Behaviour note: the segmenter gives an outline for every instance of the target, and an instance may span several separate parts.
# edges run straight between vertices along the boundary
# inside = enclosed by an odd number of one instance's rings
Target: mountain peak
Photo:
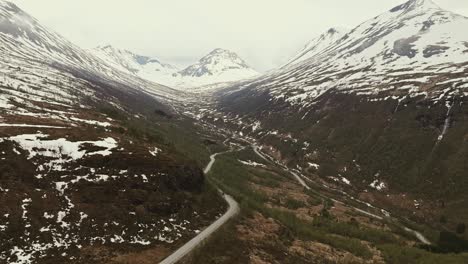
[[[110,44],[106,44],[104,45],[100,45],[96,47],[96,49],[105,50],[111,50],[116,49]]]
[[[319,36],[313,39],[306,44],[301,51],[283,66],[284,67],[301,62],[310,58],[325,50],[334,43],[343,37],[349,30],[349,29],[337,27],[332,27]]]
[[[237,60],[240,62],[241,60],[245,65],[245,63],[240,57],[238,54],[232,51],[225,49],[220,48],[216,48],[208,54],[201,59],[200,61],[214,57],[223,57],[224,59]],[[246,67],[248,67],[247,64]]]
[[[130,73],[138,75],[143,78],[153,80],[153,75],[156,74],[170,75],[174,73],[178,70],[176,67],[169,64],[163,63],[156,58],[151,57],[137,54],[131,51],[124,49],[117,48],[109,44],[104,44],[106,45],[99,46],[91,50],[91,53],[118,69],[130,72]]]
[[[225,49],[219,48],[214,49],[212,52],[209,53],[211,54],[226,53],[230,53],[231,51]]]
[[[341,32],[345,31],[344,30],[340,28],[334,27],[330,28],[329,28],[327,32],[329,34],[333,34],[331,35]]]
[[[418,9],[424,9],[439,8],[439,6],[435,4],[432,0],[410,0],[402,4],[391,9],[390,12],[394,12],[407,11]]]
[[[118,48],[110,44],[106,44],[104,45],[100,45],[95,48],[95,50],[98,50],[109,53],[126,53],[130,54],[135,55],[134,53],[128,50],[124,49]]]
[[[218,48],[213,50],[202,58],[196,63],[181,71],[174,66],[164,63],[153,57],[145,56],[123,49],[117,48],[111,45],[105,44],[90,51],[95,55],[116,68],[124,71],[129,72],[142,78],[169,86],[181,88],[192,87],[216,83],[235,81],[251,77],[259,74],[252,69],[235,53],[226,49]]]
[[[244,69],[251,70],[251,69],[242,58],[232,51],[220,48],[216,48],[207,55],[200,59],[198,63],[190,66],[180,72],[181,75],[185,76],[200,77],[206,75],[216,75],[220,73],[233,70],[237,70]]]

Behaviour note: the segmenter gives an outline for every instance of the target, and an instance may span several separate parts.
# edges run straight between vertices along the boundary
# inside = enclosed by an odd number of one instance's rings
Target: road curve
[[[294,176],[297,181],[305,188],[308,190],[310,190],[311,189],[299,175],[292,171],[288,170],[289,173]],[[268,159],[265,155],[261,153],[258,146],[256,145],[252,145],[252,147],[255,153],[261,158],[268,162],[272,162],[272,161]],[[285,166],[284,169],[287,169]]]
[[[173,264],[179,261],[198,246],[211,235],[230,219],[239,213],[239,206],[237,202],[230,196],[226,194],[223,194],[223,198],[225,199],[229,206],[228,210],[225,214],[204,230],[180,248],[165,259],[159,263],[161,264]],[[210,161],[204,170],[204,173],[208,173],[210,171],[216,160],[216,156],[217,156],[223,153],[217,153],[210,156]],[[220,193],[223,192],[219,189]]]

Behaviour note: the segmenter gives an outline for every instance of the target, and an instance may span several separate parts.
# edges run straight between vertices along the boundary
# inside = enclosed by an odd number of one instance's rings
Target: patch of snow
[[[155,146],[154,150],[150,150],[149,152],[152,156],[157,157],[158,153],[160,153],[162,150],[156,147]]]
[[[308,162],[309,167],[312,167],[316,169],[317,171],[320,167],[320,165],[315,163]]]
[[[387,188],[387,185],[383,182],[377,179],[373,181],[369,186],[377,190],[381,191]]]
[[[259,167],[266,167],[266,165],[252,161],[251,160],[247,161],[237,160],[241,163],[248,166]]]
[[[8,124],[2,123],[4,124],[0,124],[0,127],[17,127],[34,128],[51,128],[64,129],[68,127],[65,127],[55,126],[39,125],[21,124]]]

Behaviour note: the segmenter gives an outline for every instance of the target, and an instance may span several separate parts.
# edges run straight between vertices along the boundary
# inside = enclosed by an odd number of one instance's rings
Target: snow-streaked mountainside
[[[451,210],[454,221],[467,222],[466,215],[455,201],[462,201],[466,209],[468,181],[466,181],[468,114],[468,18],[440,8],[430,0],[410,0],[359,25],[331,43],[314,50],[308,58],[252,80],[233,85],[215,93],[216,103],[199,110],[198,118],[226,128],[236,134],[248,138],[266,152],[314,183],[336,186],[336,181],[345,191],[353,191],[369,203],[380,202],[384,206],[406,211],[410,217],[420,214],[421,222],[439,223],[440,216]],[[426,208],[421,213],[420,204],[412,205],[416,200],[424,200]],[[443,198],[444,206],[436,205]]]
[[[58,34],[45,28],[35,19],[24,12],[15,5],[6,1],[0,1],[0,73],[2,77],[2,82],[0,98],[2,105],[12,109],[15,102],[42,101],[54,102],[58,104],[80,104],[82,100],[98,93],[90,84],[90,80],[112,83],[129,92],[138,93],[147,93],[158,97],[167,99],[177,97],[176,91],[136,77],[121,71],[107,64],[103,61],[76,46]],[[17,104],[17,109],[11,111],[14,113],[28,112]]]
[[[43,69],[47,67],[58,68],[67,68],[71,70],[78,70],[102,79],[120,83],[124,85],[136,87],[162,97],[173,97],[174,91],[128,74],[115,68],[89,53],[81,49],[56,33],[47,29],[38,23],[38,21],[21,10],[16,5],[3,0],[0,4],[0,37],[2,69],[6,76],[15,74],[12,67],[21,67],[23,71],[31,70],[31,72],[38,71],[35,75],[40,74],[48,74]],[[44,92],[51,86],[43,85]]]
[[[172,127],[181,117],[172,105],[182,99],[182,93],[140,78],[81,49],[54,32],[47,29],[12,3],[0,0],[0,246],[0,263],[96,263],[112,256],[96,252],[106,247],[105,252],[130,251],[150,245],[161,245],[166,252],[181,239],[187,240],[218,215],[222,205],[211,213],[205,211],[205,204],[198,207],[195,196],[200,196],[204,180],[203,172],[168,144],[162,128],[169,120]],[[147,137],[146,130],[158,131],[157,136]],[[152,59],[139,58],[142,63],[152,64]]]
[[[253,69],[242,59],[234,52],[219,48],[214,50],[202,58],[197,63],[186,68],[178,73],[181,77],[185,85],[194,86],[201,86],[238,81],[251,78],[257,76],[259,73]]]
[[[305,45],[303,49],[299,53],[286,63],[283,67],[287,67],[298,63],[306,60],[321,52],[327,48],[339,39],[343,37],[349,30],[349,29],[334,27],[336,28],[331,28],[324,33],[319,36],[320,37],[315,38]]]
[[[151,57],[139,55],[127,50],[116,48],[110,45],[100,46],[90,51],[91,52],[109,64],[123,71],[127,71],[142,78],[157,82],[158,79],[162,79],[166,77],[171,77],[179,71],[178,67],[159,61],[158,59]]]
[[[258,75],[258,73],[247,65],[245,61],[234,52],[222,49],[215,49],[196,63],[180,71],[175,67],[169,64],[163,63],[156,59],[145,56],[138,55],[129,51],[115,48],[108,45],[91,50],[91,52],[113,66],[150,81],[172,87],[182,89],[192,88],[209,85],[232,82],[250,78]]]
[[[246,62],[242,59],[234,52],[218,48],[214,50],[204,57],[200,59],[198,63],[194,64],[179,72],[180,75],[184,77],[197,77],[201,78],[210,76],[211,77],[217,77],[221,79],[225,76],[227,77],[222,81],[228,81],[234,78],[238,77],[242,77],[246,78],[254,76],[258,73],[248,66]],[[227,76],[232,76],[231,78]]]
[[[276,98],[283,98],[290,103],[311,104],[313,100],[331,89],[357,94],[391,96],[398,98],[421,95],[437,99],[447,93],[466,94],[467,83],[468,39],[466,32],[468,25],[468,18],[442,9],[430,0],[411,0],[363,23],[329,45],[317,52],[304,61],[262,77],[253,82],[246,83],[243,87],[256,87],[256,89],[266,89]]]

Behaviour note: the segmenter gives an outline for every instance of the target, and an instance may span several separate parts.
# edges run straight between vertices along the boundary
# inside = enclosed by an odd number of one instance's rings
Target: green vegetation
[[[327,230],[311,223],[300,219],[293,213],[276,209],[272,209],[264,208],[261,212],[267,215],[267,216],[277,220],[287,227],[295,238],[306,241],[315,241],[332,246],[334,248],[344,250],[350,252],[359,257],[368,258],[372,257],[371,251],[357,239],[347,237],[335,236],[327,231]]]
[[[248,247],[244,242],[232,238],[237,236],[234,223],[252,216],[254,212],[259,212],[266,218],[275,219],[285,229],[279,233],[280,240],[276,246],[283,247],[297,239],[304,241],[314,241],[326,244],[336,249],[349,252],[358,257],[369,259],[373,257],[373,252],[364,242],[366,242],[380,250],[386,262],[391,263],[462,263],[468,255],[443,254],[430,252],[424,249],[408,247],[404,240],[414,240],[414,235],[409,233],[396,224],[388,222],[382,223],[389,227],[391,231],[366,227],[362,225],[354,218],[347,222],[341,222],[333,217],[328,211],[335,205],[332,200],[323,198],[316,190],[303,190],[309,197],[306,202],[288,197],[270,197],[261,191],[250,187],[252,183],[266,187],[277,188],[290,179],[280,174],[273,168],[256,168],[243,165],[237,160],[253,160],[260,163],[246,149],[241,151],[218,156],[217,161],[208,176],[210,181],[234,197],[240,204],[242,211],[240,216],[209,241],[206,246],[212,252],[226,252],[226,248],[236,247],[236,252],[245,254]],[[283,210],[268,206],[267,203],[279,205],[282,200],[281,205],[291,210],[307,207],[323,205],[321,213],[315,216],[313,221],[308,221],[300,218],[292,211]],[[235,263],[235,254],[215,254],[216,261],[209,261],[211,256],[206,256],[206,248],[203,255],[199,254],[194,255],[197,261],[207,260],[203,263]],[[281,259],[282,263],[303,263],[296,256],[290,255],[285,259]],[[414,229],[422,230],[418,226]],[[462,232],[462,226],[458,228]]]
[[[295,199],[287,198],[285,202],[285,206],[288,208],[293,209],[293,210],[301,208],[306,207],[306,203],[302,201],[297,200]]]
[[[213,153],[227,149],[222,145],[218,144],[216,140],[208,140],[201,132],[216,139],[219,139],[207,131],[200,131],[201,128],[193,124],[192,120],[185,118],[170,118],[165,115],[158,114],[158,112],[149,112],[143,117],[138,118],[134,117],[130,117],[122,111],[111,106],[105,107],[101,106],[99,111],[114,119],[120,121],[121,127],[115,128],[115,132],[127,135],[134,139],[157,144],[162,145],[180,154],[179,158],[184,159],[191,159],[197,162],[197,165],[202,169],[209,161],[209,156]]]
[[[331,221],[327,218],[322,216],[323,217],[314,217],[313,225],[322,229],[329,233],[332,233],[343,236],[356,238],[361,240],[371,242],[374,244],[397,243],[401,243],[393,234],[385,231],[382,231],[378,229],[374,229],[362,227],[356,221],[346,222]]]
[[[390,244],[386,244],[378,247],[383,253],[385,261],[389,264],[399,264],[403,263],[420,264],[438,264],[442,263],[447,264],[460,264],[467,263],[468,258],[468,254],[439,254],[431,253],[421,249]]]
[[[422,98],[408,98],[401,102],[390,100],[375,102],[366,101],[360,96],[331,93],[325,94],[310,107],[284,107],[281,101],[271,101],[268,96],[255,97],[248,93],[236,93],[236,100],[221,101],[222,107],[227,112],[256,119],[262,122],[262,134],[257,134],[261,144],[271,146],[280,151],[283,159],[289,162],[288,166],[292,168],[297,165],[306,168],[311,159],[321,167],[317,170],[311,168],[310,172],[322,177],[341,174],[345,178],[352,180],[353,187],[362,191],[374,180],[377,173],[394,193],[408,193],[427,202],[433,202],[434,213],[444,215],[448,222],[443,221],[443,228],[455,232],[456,225],[461,222],[468,223],[468,179],[465,174],[468,169],[468,142],[467,137],[468,125],[466,121],[467,105],[455,103],[452,110],[450,127],[442,141],[436,144],[438,136],[444,124],[447,109],[444,102],[434,104]],[[281,136],[264,133],[276,130],[281,135],[290,135],[298,141],[286,140]],[[407,214],[411,218],[411,211],[400,211],[399,215]],[[438,227],[440,223],[434,220],[433,226]],[[304,148],[305,141],[310,147]],[[463,236],[468,240],[468,233]],[[434,205],[438,200],[440,205]],[[345,166],[347,171],[342,171]]]
[[[265,217],[274,219],[278,221],[287,228],[289,236],[306,241],[315,241],[329,245],[335,248],[350,252],[357,256],[365,258],[370,258],[372,254],[368,247],[352,236],[348,237],[338,236],[342,233],[345,233],[343,226],[339,226],[341,230],[334,226],[318,226],[311,222],[300,219],[293,213],[282,210],[266,207],[265,204],[270,199],[266,195],[249,187],[249,182],[254,182],[253,179],[263,177],[267,177],[275,174],[261,173],[257,173],[255,169],[247,168],[237,161],[239,153],[219,156],[209,175],[209,179],[233,196],[241,205],[244,214],[249,214],[255,211],[262,213]],[[383,240],[387,241],[382,234],[376,232],[366,235],[357,234],[360,229],[353,227],[353,232],[350,231],[346,233],[360,237],[377,237],[373,240]],[[296,209],[305,206],[305,203],[294,199],[286,199],[286,207]],[[324,203],[325,207],[331,207],[334,203],[327,199]],[[315,203],[318,197],[311,193],[311,197]],[[282,239],[292,239],[287,236]],[[368,231],[362,228],[363,233]],[[337,232],[330,232],[331,230]]]
[[[226,224],[210,237],[210,239],[192,253],[186,261],[193,263],[202,263],[206,264],[217,263],[225,263],[227,259],[232,261],[227,263],[248,263],[249,260],[248,255],[248,249],[237,237],[235,223],[239,218],[232,220]],[[217,252],[222,252],[224,256],[213,256]]]

